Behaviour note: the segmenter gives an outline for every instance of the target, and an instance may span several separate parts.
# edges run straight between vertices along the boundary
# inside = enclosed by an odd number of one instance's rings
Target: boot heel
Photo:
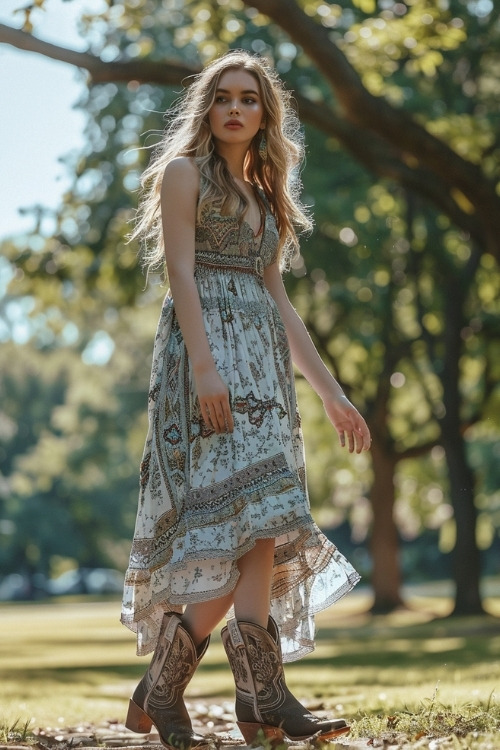
[[[137,733],[144,734],[149,733],[152,727],[152,721],[148,715],[130,698],[127,716],[125,723],[126,728]]]
[[[246,744],[250,745],[257,740],[260,741],[265,738],[273,748],[283,743],[285,736],[284,732],[278,727],[274,727],[259,723],[237,722],[238,727],[245,740]]]

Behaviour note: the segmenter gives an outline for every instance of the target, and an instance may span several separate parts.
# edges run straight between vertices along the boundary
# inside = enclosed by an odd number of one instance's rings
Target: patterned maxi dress
[[[235,432],[217,434],[203,422],[190,365],[170,293],[165,298],[156,335],[148,403],[149,427],[140,473],[140,493],[136,526],[124,591],[121,622],[137,633],[137,654],[144,655],[154,650],[164,610],[182,612],[184,604],[221,597],[234,590],[238,577],[237,560],[260,538],[276,538],[271,613],[279,625],[284,662],[297,659],[314,649],[314,614],[339,599],[359,580],[358,574],[333,544],[326,539],[312,519],[307,496],[303,445],[287,336],[279,312],[262,279],[263,269],[276,260],[278,240],[276,224],[268,206],[261,232],[256,236],[247,221],[219,214],[212,206],[204,210],[195,232],[195,275],[207,335],[216,366],[229,389]]]

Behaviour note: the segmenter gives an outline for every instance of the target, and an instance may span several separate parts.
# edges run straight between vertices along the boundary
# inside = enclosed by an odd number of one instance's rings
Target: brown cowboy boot
[[[193,732],[192,725],[183,700],[184,691],[208,646],[209,638],[205,639],[197,649],[188,633],[182,625],[180,615],[173,613],[165,613],[161,625],[159,637],[149,668],[135,690],[130,702],[125,726],[132,731],[140,733],[148,733],[154,723],[162,743],[169,750],[188,750],[206,742],[204,737]]]
[[[253,623],[231,620],[221,632],[223,642],[235,680],[236,688],[236,714],[238,726],[247,744],[252,744],[260,729],[273,745],[281,743],[286,735],[290,740],[305,740],[314,736],[321,740],[328,740],[350,731],[344,719],[324,720],[313,715],[291,694],[285,683],[278,629],[274,620],[270,616],[267,630]]]

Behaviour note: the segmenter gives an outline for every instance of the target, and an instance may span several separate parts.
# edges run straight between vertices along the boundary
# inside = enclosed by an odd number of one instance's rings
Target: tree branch
[[[87,70],[91,77],[92,83],[121,82],[137,81],[143,83],[154,83],[162,85],[176,85],[180,83],[187,77],[198,73],[201,69],[173,60],[167,60],[159,62],[144,60],[130,60],[105,62],[96,56],[85,52],[80,52],[46,42],[21,30],[10,27],[4,24],[0,24],[0,43],[6,43],[19,49],[31,52]]]
[[[364,87],[358,75],[328,36],[327,30],[313,21],[291,0],[253,0],[247,5],[253,5],[273,19],[307,50],[314,63],[320,67],[346,113],[345,118],[324,104],[317,104],[296,92],[295,97],[299,104],[302,119],[339,140],[355,158],[376,175],[389,178],[422,195],[450,217],[454,223],[474,238],[479,245],[500,257],[500,200],[487,179],[478,167],[462,159],[445,144],[434,137],[402,111],[392,107],[384,99],[374,97]],[[201,68],[174,60],[159,61],[139,60],[104,61],[92,54],[73,50],[43,41],[21,30],[0,23],[0,42],[87,70],[92,84],[133,81],[163,85],[179,85],[188,77],[197,74]],[[469,198],[470,209],[464,210],[455,199],[457,189]],[[458,171],[460,179],[456,181]]]
[[[441,177],[418,165],[406,163],[404,154],[372,131],[348,121],[325,104],[313,102],[299,93],[294,93],[294,97],[298,104],[301,118],[326,134],[337,138],[348,151],[366,168],[378,176],[393,180],[404,187],[421,195],[440,209],[459,227],[478,241],[484,241],[482,227],[476,216],[462,211],[449,193],[449,186]]]
[[[330,37],[330,32],[305,13],[294,0],[244,0],[245,4],[255,8],[275,22],[300,46],[323,74],[349,120],[377,134],[404,154],[410,155],[416,164],[423,166],[431,173],[432,179],[441,178],[448,186],[447,192],[453,200],[465,197],[469,213],[477,215],[477,224],[481,229],[483,249],[489,249],[496,257],[500,257],[500,199],[496,192],[495,183],[486,177],[479,166],[461,157],[444,142],[434,136],[418,123],[405,111],[394,107],[382,97],[375,97],[364,86],[360,77]]]

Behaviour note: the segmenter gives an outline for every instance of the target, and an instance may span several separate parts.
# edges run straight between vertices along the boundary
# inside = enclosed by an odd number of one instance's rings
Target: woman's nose
[[[232,102],[230,106],[230,110],[229,110],[231,113],[238,112],[240,111],[236,102]]]

